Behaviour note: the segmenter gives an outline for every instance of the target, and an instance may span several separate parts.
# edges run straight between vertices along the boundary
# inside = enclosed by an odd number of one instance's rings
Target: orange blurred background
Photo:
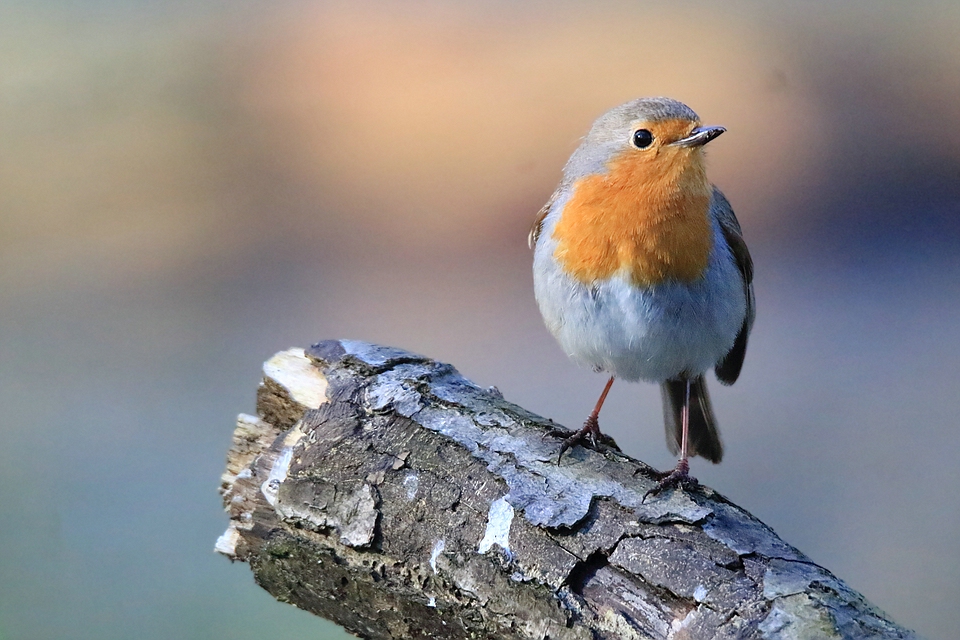
[[[226,525],[216,491],[236,412],[252,412],[260,364],[276,351],[337,336],[391,344],[451,362],[480,385],[497,385],[510,400],[574,427],[592,406],[604,380],[569,363],[543,327],[533,299],[526,234],[533,217],[556,185],[564,162],[598,114],[642,95],[670,95],[730,132],[710,145],[709,174],[733,202],[756,262],[758,319],[741,380],[730,389],[712,385],[728,454],[721,466],[694,461],[694,474],[746,508],[907,626],[929,637],[950,637],[960,625],[960,558],[955,539],[960,526],[960,382],[960,5],[946,0],[916,3],[536,2],[63,2],[48,1],[0,5],[0,400],[7,411],[0,435],[0,639],[72,638],[345,637],[342,630],[275,601],[254,585],[249,569],[211,553],[213,542]],[[623,384],[613,388],[602,426],[629,453],[663,469],[674,462],[664,446],[657,387]]]

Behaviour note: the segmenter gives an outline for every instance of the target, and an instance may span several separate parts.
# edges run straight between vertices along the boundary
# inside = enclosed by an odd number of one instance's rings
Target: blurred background
[[[733,388],[711,387],[728,454],[720,467],[694,460],[693,474],[745,507],[899,621],[931,638],[953,638],[960,625],[960,465],[960,5],[954,1],[902,2],[378,2],[128,1],[8,0],[0,5],[0,574],[1,639],[347,637],[332,625],[277,601],[254,585],[249,569],[211,551],[227,522],[216,491],[237,412],[252,412],[262,362],[278,350],[342,336],[390,344],[449,361],[480,385],[497,385],[507,398],[572,427],[582,423],[605,380],[570,363],[543,327],[533,297],[526,231],[558,181],[562,165],[597,115],[622,102],[643,95],[671,95],[730,132],[709,146],[710,175],[734,204],[755,259],[758,317],[742,377]],[[675,463],[664,446],[658,388],[624,383],[614,386],[601,424],[627,452],[663,469]]]

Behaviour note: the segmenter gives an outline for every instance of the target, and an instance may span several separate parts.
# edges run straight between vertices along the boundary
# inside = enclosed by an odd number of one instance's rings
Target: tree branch
[[[216,551],[250,564],[258,584],[279,599],[329,619],[363,638],[522,638],[526,639],[687,638],[914,638],[832,574],[777,537],[768,527],[711,489],[671,490],[643,502],[644,493],[653,486],[649,467],[607,446],[598,451],[575,447],[556,465],[561,428],[505,400],[495,388],[483,390],[460,376],[453,367],[396,349],[343,340],[282,352],[266,363],[258,397],[258,417],[240,415],[221,488],[231,525],[217,542]]]

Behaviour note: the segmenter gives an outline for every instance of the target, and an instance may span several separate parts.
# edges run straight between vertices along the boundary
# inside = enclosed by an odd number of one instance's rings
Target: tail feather
[[[722,460],[723,450],[716,420],[713,413],[706,386],[706,382],[702,375],[691,380],[689,428],[688,433],[688,454],[692,456],[699,455],[716,464]],[[666,437],[668,449],[675,455],[679,453],[682,434],[682,408],[685,400],[686,380],[669,380],[661,384],[663,400]]]

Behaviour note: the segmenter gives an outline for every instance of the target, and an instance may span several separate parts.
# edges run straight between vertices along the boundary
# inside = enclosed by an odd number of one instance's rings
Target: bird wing
[[[528,236],[528,247],[532,250],[536,245],[542,231],[544,221],[558,197],[562,188],[558,188],[551,196],[546,203],[540,210],[537,215]]]
[[[755,319],[755,303],[753,285],[753,262],[743,237],[740,225],[729,203],[721,191],[714,186],[712,208],[719,223],[725,239],[743,279],[746,304],[746,312],[744,320],[732,348],[715,367],[715,372],[721,383],[728,385],[733,384],[739,376],[744,360],[748,338]]]

